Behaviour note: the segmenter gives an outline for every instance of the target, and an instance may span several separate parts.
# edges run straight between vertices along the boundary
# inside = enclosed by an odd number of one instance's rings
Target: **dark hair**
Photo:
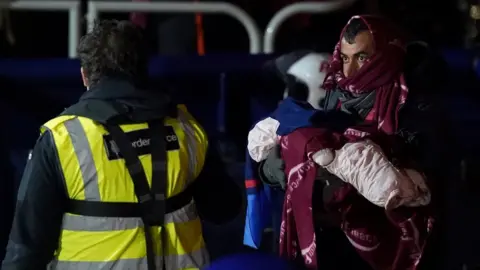
[[[350,21],[350,22],[346,27],[344,32],[343,34],[343,38],[350,44],[354,44],[355,42],[355,38],[360,32],[367,31],[369,30],[368,26],[365,23],[361,18],[355,18]]]
[[[127,76],[136,82],[142,82],[147,78],[148,70],[148,53],[146,40],[144,39],[142,30],[129,21],[105,20],[95,23],[93,30],[82,37],[77,49],[80,61],[90,85],[96,84],[102,77],[110,75],[117,75]]]

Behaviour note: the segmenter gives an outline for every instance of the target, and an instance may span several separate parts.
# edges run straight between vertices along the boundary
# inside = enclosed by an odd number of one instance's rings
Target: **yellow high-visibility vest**
[[[104,126],[88,118],[77,116],[59,116],[42,125],[41,132],[48,130],[52,134],[55,143],[68,197],[73,200],[104,202],[121,202],[134,203],[138,202],[134,190],[134,184],[122,158],[113,158],[109,153],[110,144],[104,138],[109,135]],[[145,234],[141,218],[133,217],[97,217],[77,215],[65,213],[63,219],[62,230],[58,249],[48,269],[117,269],[121,270],[134,269],[147,269]],[[165,224],[161,227],[152,227],[153,240],[157,270],[165,264],[166,270],[189,269],[199,269],[208,263],[208,256],[202,234],[201,224],[193,200],[179,209],[165,215]],[[183,105],[178,105],[178,118],[165,118],[165,129],[171,131],[166,133],[167,155],[167,180],[165,193],[166,199],[181,193],[197,178],[203,167],[208,146],[208,140],[205,132]],[[141,148],[149,143],[144,139],[140,138],[131,144],[136,149],[150,185],[152,180],[152,161],[150,153],[142,153]],[[148,123],[142,124],[128,124],[120,126],[127,135],[148,129]]]

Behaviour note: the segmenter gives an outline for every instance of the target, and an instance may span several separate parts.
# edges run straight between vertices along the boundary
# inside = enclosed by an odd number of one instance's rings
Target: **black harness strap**
[[[151,147],[152,171],[152,182],[151,189],[155,202],[160,202],[154,207],[159,209],[154,213],[162,217],[161,225],[164,225],[164,219],[166,211],[165,197],[167,178],[167,152],[165,135],[166,135],[163,119],[160,121],[152,121],[148,122],[150,132],[152,136],[150,141]],[[162,253],[165,254],[165,250],[166,234],[164,229],[162,227],[161,236]],[[162,269],[166,270],[165,255],[162,261]]]
[[[151,130],[151,135],[150,139],[152,155],[152,190],[150,190],[144,169],[138,157],[127,136],[118,125],[106,125],[106,128],[109,132],[117,146],[125,161],[125,164],[130,174],[134,184],[134,190],[143,213],[142,218],[144,225],[146,244],[148,270],[155,270],[155,255],[153,245],[153,238],[151,230],[152,226],[164,226],[165,208],[166,162],[165,158],[166,154],[165,142],[164,141],[165,133],[163,132],[163,119],[159,119],[157,124],[157,121],[150,123],[156,130]],[[163,164],[162,168],[157,168],[159,164]],[[155,134],[154,131],[160,132]],[[160,124],[162,128],[158,128]]]
[[[66,212],[71,214],[96,217],[136,217],[141,218],[144,211],[140,204],[136,203],[116,202],[107,202],[91,201],[75,200],[69,199]],[[167,198],[165,202],[165,214],[171,213],[184,207],[190,203],[193,198],[193,188],[190,186],[177,195]]]
[[[165,136],[166,133],[163,121],[152,121],[148,123],[150,132],[152,134],[150,143],[151,147],[152,169],[152,183],[151,190],[153,194],[155,201],[162,201],[163,211],[162,216],[166,215],[165,214],[165,197],[167,178],[167,156]],[[162,224],[163,226],[163,219]]]

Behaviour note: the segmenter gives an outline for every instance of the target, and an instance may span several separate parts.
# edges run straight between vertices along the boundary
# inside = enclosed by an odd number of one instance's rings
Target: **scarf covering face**
[[[404,40],[398,29],[387,20],[378,16],[367,15],[363,16],[353,16],[349,21],[343,30],[339,41],[335,47],[334,51],[323,87],[325,90],[330,91],[338,87],[353,94],[364,94],[375,90],[376,94],[373,110],[378,129],[388,134],[394,133],[398,127],[398,112],[400,108],[405,102],[407,97],[408,91],[403,72],[403,66],[405,55]],[[353,76],[347,78],[343,73],[343,63],[341,57],[341,42],[346,28],[352,20],[361,18],[367,26],[374,39],[375,53]]]

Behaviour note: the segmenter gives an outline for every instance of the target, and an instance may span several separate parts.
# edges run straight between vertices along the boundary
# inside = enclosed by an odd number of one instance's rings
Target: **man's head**
[[[374,38],[369,28],[361,18],[353,18],[345,28],[342,36],[340,49],[342,62],[343,62],[343,72],[346,78],[354,75],[369,59],[375,52],[375,45]]]
[[[373,15],[353,16],[342,33],[339,42],[335,48],[327,76],[323,84],[323,88],[328,91],[339,89],[350,93],[356,98],[375,90],[375,101],[372,105],[375,110],[375,118],[371,123],[377,123],[379,129],[388,134],[394,133],[398,127],[397,109],[404,104],[408,94],[408,87],[405,82],[404,70],[405,54],[405,35],[397,26],[384,17]]]
[[[146,42],[140,29],[133,24],[127,21],[105,20],[96,24],[91,32],[82,37],[77,49],[81,64],[81,72],[84,85],[88,88],[95,84],[105,76],[118,75],[129,76],[134,82],[141,82],[146,79],[148,72],[148,52]]]

